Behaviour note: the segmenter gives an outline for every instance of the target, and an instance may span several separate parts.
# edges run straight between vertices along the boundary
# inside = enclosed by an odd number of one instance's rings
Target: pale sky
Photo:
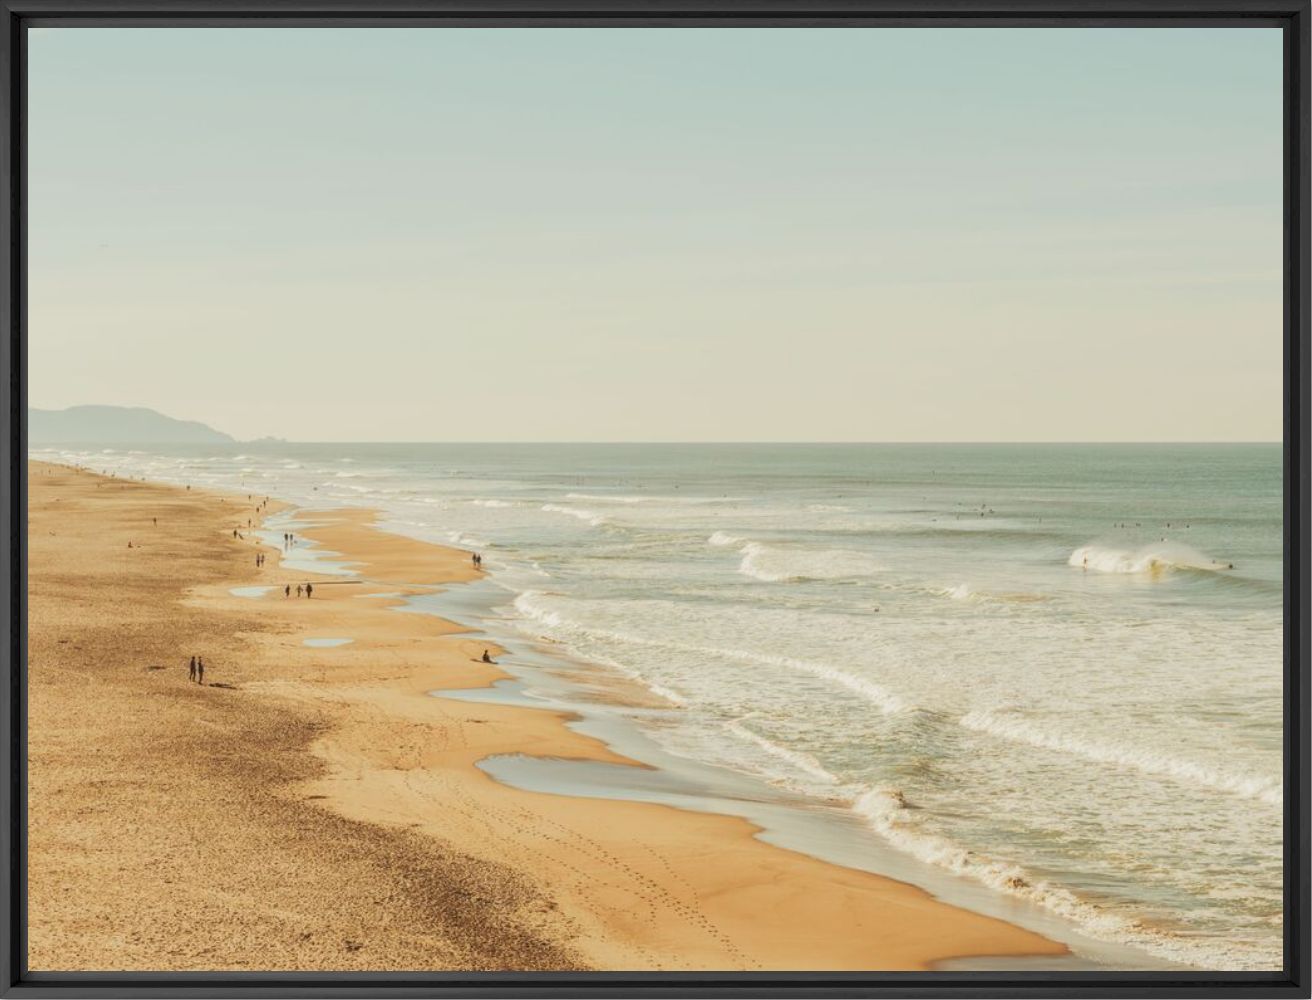
[[[1278,440],[1281,435],[1281,36],[1276,29],[1069,29],[1065,30],[569,29],[40,29],[30,37],[30,404],[51,409],[82,403],[143,405],[247,438],[273,434],[296,440],[950,440]]]

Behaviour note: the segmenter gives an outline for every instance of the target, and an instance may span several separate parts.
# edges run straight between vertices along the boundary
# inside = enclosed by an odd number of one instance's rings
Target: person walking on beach
[[[285,597],[290,597],[290,590],[291,592],[290,584],[285,585]]]
[[[296,592],[299,599],[302,595],[303,588],[302,585],[297,585]]]
[[[197,659],[194,655],[190,658],[189,669],[189,680],[194,682],[196,678]]]
[[[197,683],[203,685],[204,683],[204,666],[202,657],[197,657]]]
[[[306,585],[306,597],[311,599],[312,595],[312,584],[308,583]]]

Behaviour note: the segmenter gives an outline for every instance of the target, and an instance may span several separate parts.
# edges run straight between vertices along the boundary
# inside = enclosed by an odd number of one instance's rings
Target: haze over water
[[[34,450],[33,456],[159,480],[249,491],[313,506],[362,505],[384,510],[391,531],[480,550],[504,596],[501,618],[487,626],[550,639],[556,655],[638,679],[670,703],[668,710],[635,713],[633,722],[673,753],[743,771],[861,815],[873,840],[1047,908],[1095,937],[1132,944],[1163,958],[1213,968],[1279,968],[1281,951],[1282,510],[1280,445],[306,445],[281,444],[177,448],[159,454],[74,448]]]

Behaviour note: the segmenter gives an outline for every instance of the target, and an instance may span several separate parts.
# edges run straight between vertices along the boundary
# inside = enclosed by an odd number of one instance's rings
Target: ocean
[[[628,722],[670,755],[734,772],[856,819],[872,845],[1034,906],[1094,939],[1128,946],[1158,960],[1216,969],[1279,969],[1282,955],[1282,474],[1280,445],[480,444],[259,444],[132,450],[33,448],[31,457],[162,481],[269,495],[301,505],[377,507],[389,531],[481,551],[496,595],[481,626],[581,670],[622,675],[648,688],[654,704],[628,712]]]

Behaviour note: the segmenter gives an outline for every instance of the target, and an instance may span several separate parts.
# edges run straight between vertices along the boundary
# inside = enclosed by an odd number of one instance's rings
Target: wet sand
[[[282,565],[278,549],[256,570],[256,538],[232,538],[232,527],[257,517],[249,500],[30,464],[30,968],[34,969],[298,969],[909,970],[971,956],[1062,955],[1066,948],[1032,932],[940,902],[918,888],[763,843],[748,820],[647,803],[546,794],[501,785],[476,765],[487,756],[512,754],[639,767],[599,741],[567,728],[562,712],[433,696],[431,691],[482,688],[507,675],[478,659],[488,644],[433,616],[396,613],[400,600],[371,593],[413,593],[477,578],[467,553],[380,532],[366,510],[298,512],[299,529],[365,580],[348,586]],[[206,687],[187,682],[187,658],[197,652],[207,660]],[[285,598],[282,586],[314,581],[314,599]],[[277,588],[255,598],[230,591],[262,584]],[[304,645],[315,637],[353,640],[330,648]]]

